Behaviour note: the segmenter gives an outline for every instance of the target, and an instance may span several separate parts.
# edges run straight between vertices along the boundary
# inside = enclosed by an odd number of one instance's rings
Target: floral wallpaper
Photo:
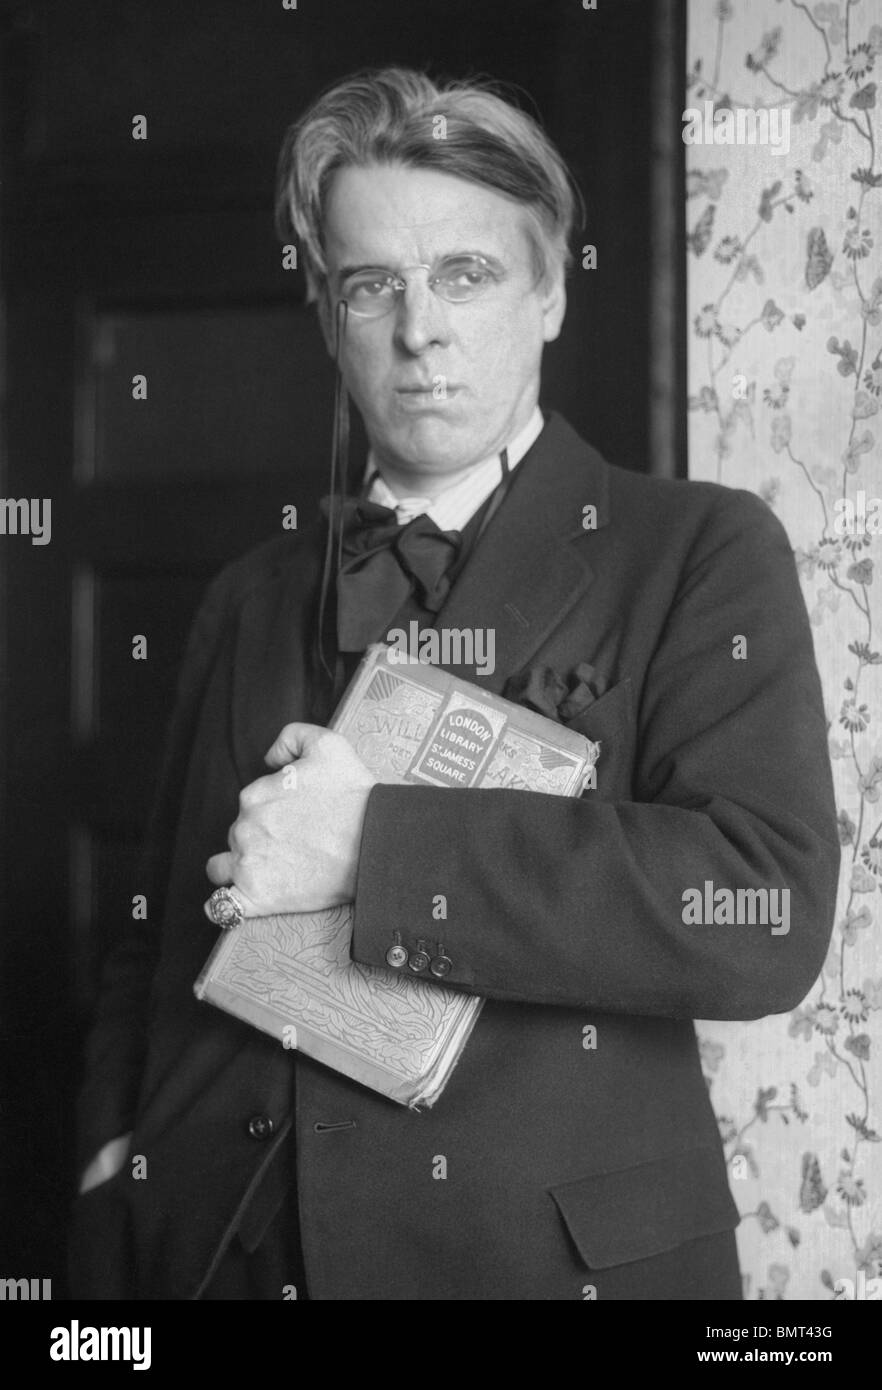
[[[882,466],[882,134],[876,88],[882,89],[882,0],[799,3],[795,0],[690,0],[685,112],[689,342],[689,476],[756,491],[778,515],[791,538],[813,627],[824,692],[844,858],[833,940],[820,980],[796,1012],[749,1024],[697,1023],[704,1069],[723,1136],[733,1194],[743,1216],[738,1235],[746,1299],[882,1298],[882,1209],[882,954],[879,947],[882,879]]]

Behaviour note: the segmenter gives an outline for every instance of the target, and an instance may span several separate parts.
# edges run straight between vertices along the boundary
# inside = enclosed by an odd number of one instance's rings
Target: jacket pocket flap
[[[736,1228],[741,1218],[728,1188],[723,1157],[717,1149],[701,1148],[616,1171],[597,1174],[551,1188],[550,1193],[584,1262],[590,1268],[602,1269],[656,1256],[696,1238]]]

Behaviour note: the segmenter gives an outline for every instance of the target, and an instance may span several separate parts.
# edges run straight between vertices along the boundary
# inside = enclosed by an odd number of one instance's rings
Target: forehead
[[[334,175],[325,204],[324,247],[330,270],[345,264],[404,264],[431,263],[439,257],[459,251],[480,251],[510,262],[523,259],[528,250],[523,211],[516,202],[489,188],[436,171],[397,165],[375,165],[362,168],[346,167]]]

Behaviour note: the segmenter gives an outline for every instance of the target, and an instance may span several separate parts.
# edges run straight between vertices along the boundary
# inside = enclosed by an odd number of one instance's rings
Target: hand
[[[109,1180],[119,1172],[125,1163],[131,1139],[131,1133],[127,1133],[105,1144],[87,1167],[80,1181],[79,1194],[83,1195],[95,1187]]]
[[[231,886],[247,917],[316,910],[354,901],[359,850],[368,795],[377,781],[343,737],[326,729],[301,722],[286,725],[264,759],[275,772],[246,786],[240,794],[240,812],[229,833],[230,852],[213,855],[205,867],[212,884]]]

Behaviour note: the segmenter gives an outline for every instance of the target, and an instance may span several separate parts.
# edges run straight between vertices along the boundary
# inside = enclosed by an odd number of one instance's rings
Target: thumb
[[[300,758],[314,748],[319,738],[328,732],[321,726],[295,722],[286,724],[266,754],[264,760],[271,769],[280,769],[289,764],[292,760]]]

